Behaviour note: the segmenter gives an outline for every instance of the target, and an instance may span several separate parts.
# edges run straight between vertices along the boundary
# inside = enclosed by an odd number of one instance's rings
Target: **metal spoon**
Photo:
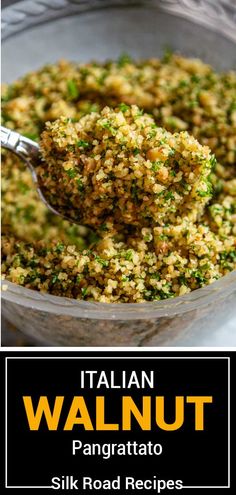
[[[16,132],[1,126],[1,146],[6,149],[12,152],[21,159],[25,162],[30,171],[37,188],[37,191],[41,199],[47,207],[49,209],[55,214],[73,223],[77,223],[74,218],[65,215],[60,212],[53,207],[47,200],[39,184],[36,168],[40,161],[40,149],[38,143],[28,138],[23,136]]]

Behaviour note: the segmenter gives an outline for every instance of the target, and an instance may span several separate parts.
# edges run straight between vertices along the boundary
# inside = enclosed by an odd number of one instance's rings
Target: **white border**
[[[86,346],[81,347],[75,346],[61,347],[49,346],[29,346],[25,347],[21,346],[0,346],[0,352],[19,352],[17,353],[26,352],[38,352],[36,351],[45,352],[71,352],[94,352],[94,353],[102,351],[123,352],[128,353],[133,351],[142,353],[149,352],[177,352],[175,353],[188,351],[189,352],[201,352],[205,353],[210,352],[236,352],[236,346],[219,347],[205,346],[204,347],[198,346],[160,346],[162,347],[154,346],[140,347],[130,346],[126,347],[118,346],[113,347],[111,346],[100,346],[92,347]]]
[[[142,356],[142,358],[138,356],[75,356],[14,356],[14,357],[5,357],[5,488],[18,489],[40,489],[52,489],[52,486],[12,486],[7,484],[8,472],[8,456],[7,433],[7,415],[8,411],[7,404],[8,397],[7,390],[7,370],[8,360],[31,359],[33,360],[38,359],[86,359],[102,359],[106,360],[111,359],[141,359],[145,360],[149,359],[174,359],[193,359],[224,360],[228,360],[228,483],[224,486],[183,486],[183,489],[221,489],[230,488],[230,358],[225,356],[180,356]]]

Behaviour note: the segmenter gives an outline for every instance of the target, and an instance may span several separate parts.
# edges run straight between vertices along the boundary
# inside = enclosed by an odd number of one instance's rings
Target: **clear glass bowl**
[[[119,1],[93,0],[87,2],[72,0],[36,1],[23,1],[3,10],[3,76],[5,81],[11,81],[29,71],[64,57],[71,60],[87,61],[93,59],[103,60],[107,58],[115,58],[125,51],[136,57],[160,56],[164,47],[169,46],[187,56],[196,56],[210,63],[218,70],[236,67],[236,25],[232,7],[224,0],[216,2],[191,0],[187,2],[182,0]],[[9,289],[2,294],[3,315],[18,328],[32,338],[45,345],[72,346],[144,346],[173,345],[179,337],[189,333],[196,334],[205,327],[208,331],[220,325],[235,313],[236,272],[233,272],[213,284],[176,299],[138,304],[114,304],[92,303],[42,294],[5,281]]]

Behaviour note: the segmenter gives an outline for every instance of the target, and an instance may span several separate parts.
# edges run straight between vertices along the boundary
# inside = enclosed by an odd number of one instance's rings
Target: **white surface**
[[[175,343],[172,344],[175,346],[197,346],[202,347],[206,346],[215,347],[232,347],[236,346],[236,315],[234,318],[229,320],[229,321],[213,331],[212,332],[212,328],[209,332],[207,328],[199,330],[199,332],[197,335],[191,336],[186,335],[185,337],[179,340]]]

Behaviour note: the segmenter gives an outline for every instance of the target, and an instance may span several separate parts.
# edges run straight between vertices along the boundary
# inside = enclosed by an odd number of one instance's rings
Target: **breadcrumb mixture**
[[[120,230],[128,224],[138,227],[153,226],[160,224],[181,222],[183,217],[187,216],[194,221],[201,217],[205,206],[211,197],[212,188],[209,178],[215,159],[208,147],[201,145],[185,131],[173,134],[157,126],[153,118],[144,113],[136,106],[121,104],[119,108],[114,110],[106,107],[99,113],[92,113],[82,117],[77,124],[63,117],[51,123],[46,124],[46,129],[42,134],[41,146],[44,162],[36,169],[41,181],[41,187],[49,203],[64,215],[70,215],[76,220],[95,229],[113,223],[115,228]]]
[[[209,66],[200,61],[166,53],[162,60],[133,61],[125,54],[116,62],[80,64],[61,61],[29,74],[3,89],[3,124],[37,141],[44,129],[43,142],[45,157],[51,157],[42,168],[42,178],[47,162],[49,167],[48,191],[57,201],[59,197],[63,207],[73,206],[81,222],[92,226],[94,230],[64,221],[51,213],[39,199],[29,171],[17,158],[8,152],[3,152],[2,178],[3,222],[3,257],[2,268],[3,278],[26,287],[60,296],[104,302],[139,302],[163,299],[182,295],[214,281],[236,268],[236,74],[232,72],[218,74]],[[63,194],[54,195],[53,180],[58,194],[62,176],[69,188],[67,201],[63,204]]]

